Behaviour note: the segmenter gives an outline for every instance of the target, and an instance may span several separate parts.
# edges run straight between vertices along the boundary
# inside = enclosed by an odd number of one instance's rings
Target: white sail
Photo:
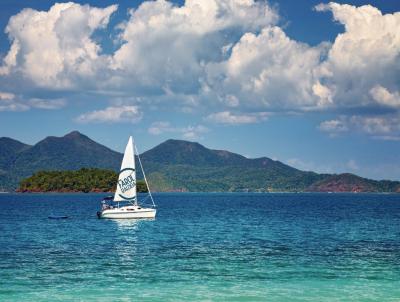
[[[123,159],[119,175],[116,192],[115,191],[114,200],[115,202],[128,201],[135,203],[137,202],[136,197],[136,176],[134,150],[132,137],[129,137],[129,140],[125,150]]]

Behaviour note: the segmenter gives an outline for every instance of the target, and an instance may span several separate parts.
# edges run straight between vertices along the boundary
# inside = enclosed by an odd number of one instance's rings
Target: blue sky
[[[128,135],[134,135],[140,150],[144,151],[169,138],[197,141],[210,148],[231,150],[249,157],[269,156],[304,170],[333,173],[350,172],[375,179],[400,179],[400,2],[396,0],[378,1],[339,1],[330,3],[318,1],[232,1],[196,0],[175,2],[157,1],[120,1],[98,0],[63,3],[42,0],[22,1],[3,0],[0,6],[0,136],[7,136],[32,144],[50,135],[61,136],[75,129],[115,150],[122,151]]]

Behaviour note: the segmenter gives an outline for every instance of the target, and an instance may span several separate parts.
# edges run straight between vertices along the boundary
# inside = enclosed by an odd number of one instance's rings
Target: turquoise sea
[[[96,215],[102,195],[96,194],[0,194],[0,301],[396,301],[400,301],[400,194],[166,194],[155,194],[158,211],[156,220],[124,221],[97,220]],[[68,220],[51,220],[47,218],[51,213],[70,215]]]

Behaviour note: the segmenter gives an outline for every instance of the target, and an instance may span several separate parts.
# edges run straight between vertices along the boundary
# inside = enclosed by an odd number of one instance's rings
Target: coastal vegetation
[[[81,168],[83,169],[72,171],[40,171],[29,177],[21,181],[17,191],[20,192],[99,192],[114,192],[116,188],[116,184],[118,179],[118,174],[111,170],[91,168]],[[140,180],[137,183],[137,188],[138,192],[147,192],[147,187],[144,181]]]

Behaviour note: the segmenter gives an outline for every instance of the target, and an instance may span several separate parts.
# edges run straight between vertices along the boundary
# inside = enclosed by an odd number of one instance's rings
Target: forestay
[[[136,192],[136,178],[135,161],[135,157],[132,137],[129,137],[129,140],[125,150],[123,159],[119,175],[116,192],[115,191],[114,200],[115,202],[128,201],[136,203],[137,202],[136,197],[137,193]]]

